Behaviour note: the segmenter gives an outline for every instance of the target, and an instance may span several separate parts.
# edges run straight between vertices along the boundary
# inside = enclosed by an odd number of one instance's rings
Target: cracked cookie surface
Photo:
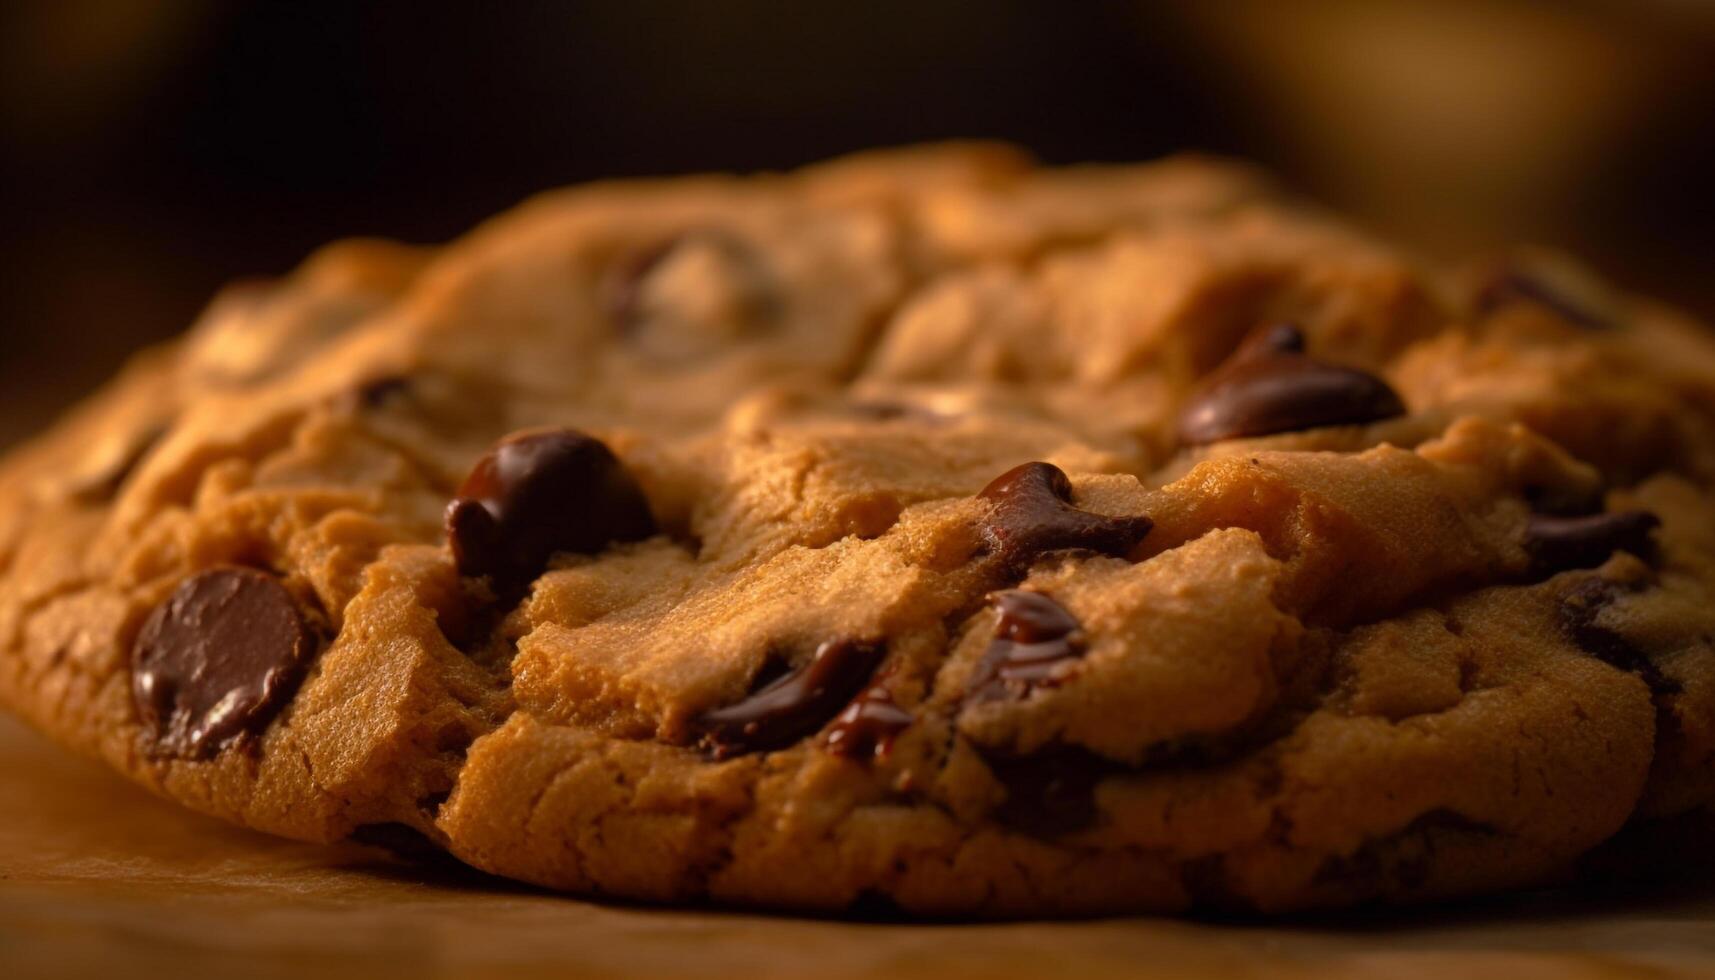
[[[969,145],[859,156],[788,175],[602,184],[543,196],[438,250],[359,241],[327,248],[286,278],[229,289],[182,342],[142,355],[104,391],[0,465],[0,698],[45,730],[184,805],[292,838],[425,842],[495,873],[587,894],[829,910],[890,905],[921,915],[1016,915],[1320,906],[1436,898],[1550,882],[1620,827],[1715,805],[1715,342],[1695,325],[1531,253],[1463,271],[1435,268],[1355,234],[1238,166],[1189,158],[1133,167],[1039,169],[1002,148]]]

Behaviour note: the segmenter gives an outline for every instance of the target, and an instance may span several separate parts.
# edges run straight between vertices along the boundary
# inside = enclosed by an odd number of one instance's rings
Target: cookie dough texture
[[[285,278],[231,287],[181,342],[146,353],[57,427],[0,463],[0,698],[41,728],[185,806],[305,841],[422,839],[488,871],[585,894],[816,909],[897,907],[916,914],[1019,915],[1230,907],[1276,910],[1441,897],[1551,882],[1624,825],[1708,808],[1715,792],[1715,345],[1699,328],[1540,255],[1436,269],[1358,235],[1234,165],[1186,158],[1133,167],[1040,169],[1001,147],[955,146],[855,157],[790,175],[607,184],[544,195],[439,250],[364,241],[329,246]],[[442,519],[472,467],[502,436],[566,428],[600,439],[647,502],[651,518],[507,582],[460,573]],[[276,674],[244,687],[242,733],[186,752],[168,732],[229,730],[138,697],[139,649],[192,685],[195,588],[269,609]],[[1197,407],[1266,434],[1183,438]],[[1342,386],[1359,382],[1369,409],[1342,419]],[[1278,411],[1280,377],[1305,410]]]

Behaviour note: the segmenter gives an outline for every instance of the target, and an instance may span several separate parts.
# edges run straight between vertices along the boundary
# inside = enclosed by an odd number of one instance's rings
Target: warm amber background
[[[1216,3],[995,0],[867,0],[855,4],[771,0],[452,3],[266,2],[259,0],[7,0],[0,13],[0,445],[20,436],[108,374],[129,349],[181,330],[218,283],[240,275],[279,273],[320,242],[355,233],[440,241],[539,188],[610,175],[789,166],[856,148],[950,137],[1014,138],[1053,161],[1143,158],[1186,147],[1244,154],[1276,168],[1302,189],[1435,251],[1465,251],[1521,239],[1570,245],[1627,283],[1715,313],[1715,32],[1715,3],[1693,0],[1222,0]]]

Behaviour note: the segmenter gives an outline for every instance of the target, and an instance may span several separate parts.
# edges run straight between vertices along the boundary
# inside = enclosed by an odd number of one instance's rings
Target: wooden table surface
[[[1055,980],[1115,976],[1336,978],[1362,976],[1483,978],[1715,976],[1715,883],[1546,893],[1448,908],[1311,919],[1284,924],[1125,919],[1075,923],[932,925],[856,923],[693,910],[625,907],[577,901],[462,870],[411,866],[357,846],[319,847],[268,838],[178,810],[0,717],[0,977],[331,977],[556,976],[895,978],[989,976]]]

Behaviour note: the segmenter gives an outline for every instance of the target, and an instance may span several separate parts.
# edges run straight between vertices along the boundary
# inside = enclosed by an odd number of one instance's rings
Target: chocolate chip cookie
[[[852,158],[789,175],[604,184],[542,196],[439,250],[360,241],[331,247],[285,278],[233,287],[181,342],[143,354],[108,388],[0,466],[0,698],[46,731],[183,805],[295,839],[416,842],[496,873],[582,894],[829,910],[887,907],[930,916],[1302,908],[1429,899],[1549,883],[1623,826],[1711,807],[1715,783],[1715,339],[1670,311],[1616,293],[1566,261],[1524,251],[1460,268],[1434,267],[1359,235],[1237,165],[1188,158],[1135,167],[1041,169],[1003,147],[954,146]]]

